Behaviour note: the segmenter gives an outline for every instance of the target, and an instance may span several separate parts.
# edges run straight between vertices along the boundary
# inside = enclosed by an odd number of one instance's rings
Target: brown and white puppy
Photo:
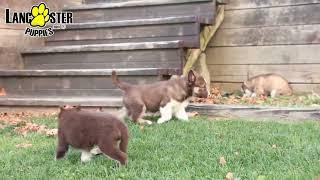
[[[114,116],[104,112],[98,112],[81,110],[80,107],[65,106],[60,108],[60,112],[58,116],[58,144],[56,154],[56,159],[63,158],[68,150],[69,145],[82,151],[81,157],[81,161],[84,162],[90,161],[90,160],[93,155],[102,153],[107,156],[113,159],[118,161],[124,166],[127,162],[127,148],[129,136],[127,127],[124,123]],[[120,142],[118,146],[119,140]]]
[[[280,95],[292,95],[292,89],[287,80],[281,76],[277,74],[273,74],[272,73],[268,74],[263,74],[256,76],[253,77],[246,81],[242,84],[242,89],[244,92],[244,96],[251,97],[259,96],[262,95],[274,97]]]
[[[123,101],[124,107],[126,111],[126,115],[130,117],[134,122],[139,123],[143,123],[152,124],[152,122],[142,118],[146,111],[153,112],[160,111],[161,116],[156,123],[163,123],[170,120],[174,116],[181,120],[188,121],[188,116],[185,110],[188,104],[188,98],[192,96],[194,91],[194,87],[205,89],[205,91],[198,91],[198,96],[207,97],[208,93],[205,86],[204,81],[200,81],[195,75],[193,71],[189,72],[187,77],[178,77],[172,78],[166,81],[161,81],[150,84],[135,85],[124,82],[120,82],[117,77],[115,71],[112,71],[112,77],[113,83],[124,92],[123,97]]]

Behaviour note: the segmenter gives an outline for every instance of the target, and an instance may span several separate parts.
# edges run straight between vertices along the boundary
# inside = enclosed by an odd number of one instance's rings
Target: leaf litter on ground
[[[303,106],[320,107],[320,95],[314,92],[310,93],[310,94],[286,96],[280,96],[273,98],[265,96],[253,97],[244,97],[241,92],[227,93],[223,92],[222,88],[216,87],[212,87],[210,91],[210,94],[208,98],[200,98],[192,97],[191,102],[195,103],[214,104],[238,105],[265,105],[282,107],[284,106],[288,107],[295,106]]]
[[[3,129],[8,126],[12,126],[16,128],[14,128],[14,132],[23,136],[25,136],[29,133],[34,132],[46,135],[47,136],[56,136],[57,134],[57,129],[51,129],[44,125],[42,125],[30,122],[30,119],[36,117],[48,117],[56,115],[56,113],[48,112],[1,112],[0,115],[0,129]]]

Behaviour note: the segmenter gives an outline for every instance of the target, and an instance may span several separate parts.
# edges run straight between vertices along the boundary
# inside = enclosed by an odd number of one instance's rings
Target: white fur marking
[[[193,91],[195,94],[199,94],[199,89],[201,88],[197,87],[195,87],[194,86]]]
[[[186,106],[187,107],[189,103],[186,99],[186,101],[184,101],[181,103],[177,103],[175,107],[174,108],[175,117],[176,117],[181,120],[186,121],[188,121],[188,115],[185,110]]]
[[[157,123],[160,124],[165,122],[171,120],[172,116],[174,115],[179,119],[184,121],[188,121],[188,116],[185,110],[185,109],[188,105],[188,100],[182,101],[184,102],[180,102],[170,99],[172,100],[163,107],[160,107],[161,118],[158,119]]]
[[[94,148],[90,150],[90,153],[94,155],[97,155],[102,153],[99,147],[97,146],[94,147]]]
[[[127,118],[127,109],[124,107],[123,107],[118,111],[117,116],[117,117],[121,119],[122,121],[126,116]]]
[[[253,93],[249,90],[247,89],[245,89],[244,92],[244,96],[247,97],[251,97]]]
[[[89,162],[91,160],[92,154],[89,152],[82,150],[81,153],[82,151],[81,156],[81,162],[86,163],[84,162]]]
[[[252,93],[251,96],[252,97],[256,97],[257,96],[256,93]]]
[[[164,106],[165,107],[160,107],[160,112],[161,116],[158,120],[157,123],[160,124],[170,120],[172,117],[172,109],[173,105],[171,101]]]
[[[277,92],[277,90],[275,89],[273,89],[270,94],[271,98],[274,98],[276,96]]]

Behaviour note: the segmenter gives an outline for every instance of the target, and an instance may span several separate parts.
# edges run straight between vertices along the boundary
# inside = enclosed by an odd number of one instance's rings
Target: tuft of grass
[[[36,133],[29,134],[25,137],[12,133],[10,127],[0,130],[0,179],[225,179],[227,172],[232,172],[235,178],[246,179],[256,179],[264,176],[268,179],[313,179],[320,174],[320,122],[291,123],[265,122],[255,122],[236,119],[223,121],[211,121],[205,117],[197,117],[188,122],[183,122],[175,120],[159,125],[146,126],[142,129],[139,125],[128,122],[131,137],[128,150],[129,162],[126,167],[117,167],[115,162],[108,159],[103,156],[96,156],[91,162],[84,164],[80,162],[80,152],[74,149],[70,150],[66,159],[54,161],[56,139],[47,137]],[[56,121],[51,118],[42,118],[32,120],[52,127],[56,127]],[[22,143],[30,143],[34,146],[27,148],[16,148],[15,146]],[[219,164],[219,160],[222,155],[228,162],[223,166]]]

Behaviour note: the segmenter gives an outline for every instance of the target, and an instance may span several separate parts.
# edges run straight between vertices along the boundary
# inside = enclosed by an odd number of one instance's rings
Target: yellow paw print
[[[44,3],[42,3],[38,5],[40,6],[33,6],[31,10],[32,14],[33,18],[34,17],[30,24],[33,27],[38,27],[36,26],[42,27],[46,26],[45,25],[49,20],[49,10]]]

